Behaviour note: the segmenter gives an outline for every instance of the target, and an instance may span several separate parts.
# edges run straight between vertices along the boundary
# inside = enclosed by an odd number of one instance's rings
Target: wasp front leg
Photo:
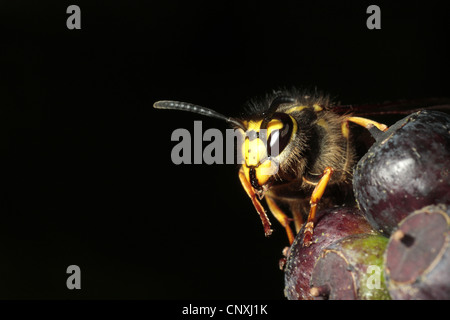
[[[310,210],[306,224],[304,230],[304,235],[303,246],[309,247],[312,243],[312,239],[315,219],[317,209],[317,205],[324,193],[327,185],[334,171],[332,167],[327,167],[324,171],[322,176],[313,191],[310,201]]]
[[[252,201],[252,202],[260,217],[263,224],[264,230],[266,236],[270,236],[271,235],[273,231],[271,228],[271,224],[268,218],[264,208],[261,204],[253,188],[250,183],[247,179],[244,172],[242,166],[239,172],[239,177],[242,185],[244,189]]]
[[[279,207],[276,203],[270,196],[266,196],[266,202],[270,210],[275,217],[285,229],[289,242],[290,246],[294,242],[294,238],[295,238],[294,234],[289,224],[293,219],[288,217]]]

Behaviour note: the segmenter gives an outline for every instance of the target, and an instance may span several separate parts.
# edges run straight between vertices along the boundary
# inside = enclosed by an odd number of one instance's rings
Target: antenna
[[[236,126],[246,131],[244,124],[239,120],[231,117],[227,117],[211,109],[203,107],[189,103],[175,101],[163,100],[162,101],[158,101],[154,103],[153,107],[157,109],[166,109],[186,111],[203,115],[205,116],[223,120]]]

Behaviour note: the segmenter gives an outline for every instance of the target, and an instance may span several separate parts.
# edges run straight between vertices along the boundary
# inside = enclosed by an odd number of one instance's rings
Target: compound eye
[[[267,143],[267,150],[269,157],[274,157],[280,154],[284,150],[291,140],[292,132],[294,126],[292,120],[290,116],[284,113],[275,113],[272,118],[272,120],[278,120],[278,122],[281,122],[281,128],[276,129],[272,130],[268,138]],[[269,124],[270,127],[270,121]]]

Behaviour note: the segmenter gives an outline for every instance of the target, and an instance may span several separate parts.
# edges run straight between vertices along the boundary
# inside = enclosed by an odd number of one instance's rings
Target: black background
[[[162,99],[182,100],[210,107],[226,115],[238,115],[245,100],[283,86],[316,87],[327,91],[344,103],[361,103],[449,95],[448,12],[442,4],[425,1],[393,2],[339,1],[285,1],[287,2],[229,1],[78,1],[1,2],[0,7],[0,146],[2,153],[0,231],[0,299],[50,298],[185,299],[229,298],[234,299],[283,299],[283,274],[278,268],[278,260],[286,243],[284,231],[273,218],[275,233],[266,240],[259,218],[238,181],[236,165],[174,165],[171,160],[171,133],[179,127],[193,131],[193,120],[203,120],[203,128],[227,128],[219,121],[186,113],[152,109],[153,102]],[[81,30],[68,30],[66,9],[72,3],[81,7]],[[381,30],[368,30],[366,9],[372,3],[381,7]],[[81,268],[81,290],[68,290],[66,268],[73,263]]]

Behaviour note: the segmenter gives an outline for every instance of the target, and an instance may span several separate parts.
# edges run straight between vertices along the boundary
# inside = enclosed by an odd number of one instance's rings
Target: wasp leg
[[[248,180],[246,179],[245,174],[242,168],[241,168],[239,172],[239,178],[244,189],[252,201],[252,202],[260,217],[263,225],[265,234],[266,236],[270,236],[271,235],[273,230],[270,228],[271,224],[268,218],[264,208],[259,201],[256,194],[255,193],[253,188]]]
[[[326,167],[321,178],[317,184],[311,196],[310,203],[311,206],[306,225],[304,231],[305,237],[302,245],[307,247],[311,245],[313,233],[314,223],[317,207],[318,202],[319,202],[334,171],[331,167]]]
[[[351,172],[351,168],[354,162],[352,161],[354,157],[350,144],[351,143],[350,138],[350,131],[348,122],[347,120],[342,122],[341,127],[341,132],[343,136],[346,140],[346,154],[345,161],[342,172],[342,176],[346,174],[346,172]]]
[[[266,196],[266,202],[270,210],[274,216],[280,223],[285,229],[286,231],[290,246],[292,244],[294,240],[294,235],[292,230],[289,224],[293,219],[290,218],[283,212],[272,198],[268,196]]]
[[[369,119],[358,117],[349,117],[345,120],[353,122],[359,125],[364,127],[364,128],[368,129],[372,126],[374,126],[378,128],[378,129],[382,131],[385,131],[389,128],[385,125]]]
[[[295,228],[297,234],[300,230],[304,222],[302,214],[299,209],[300,208],[298,208],[292,209],[292,212],[294,220]]]

